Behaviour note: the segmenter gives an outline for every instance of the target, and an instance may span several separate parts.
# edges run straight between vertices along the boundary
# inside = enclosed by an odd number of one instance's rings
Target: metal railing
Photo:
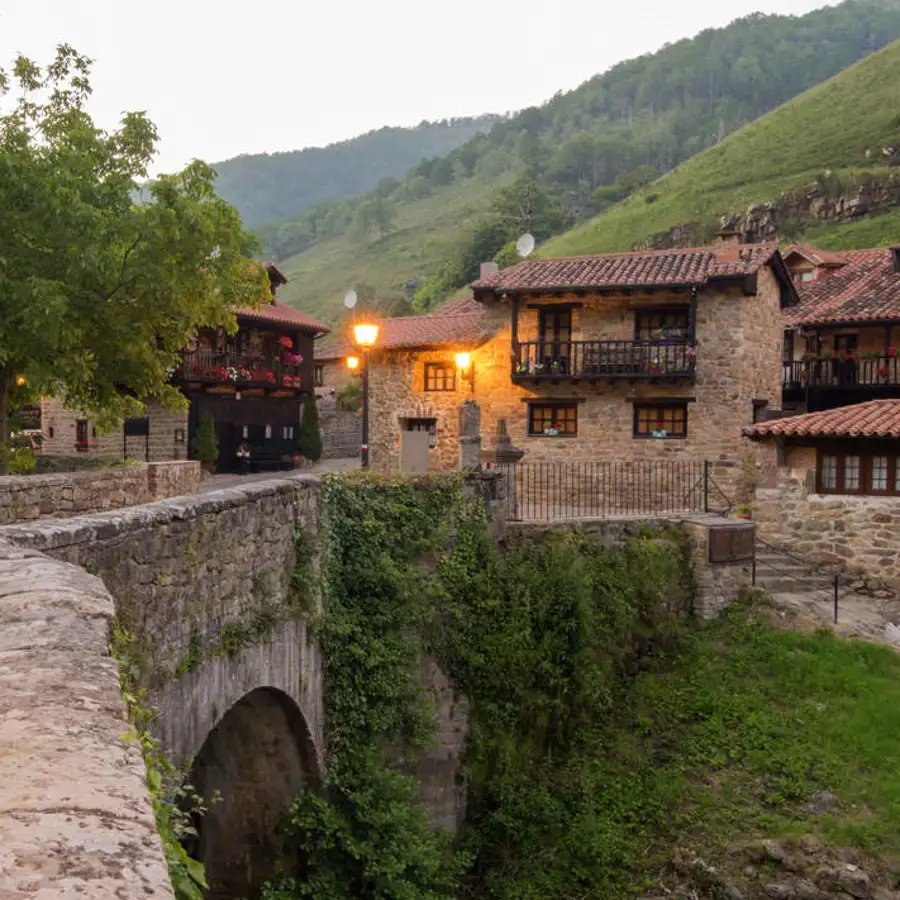
[[[662,461],[576,461],[524,462],[508,464],[489,463],[486,468],[503,473],[506,489],[506,514],[508,519],[519,521],[555,521],[596,518],[666,517],[708,511],[710,499],[710,465],[703,461]]]
[[[201,347],[195,350],[184,353],[180,364],[176,369],[176,376],[186,381],[263,385],[298,388],[302,386],[301,366],[282,361],[276,357],[268,357],[261,353],[241,353],[232,348],[220,349]]]
[[[884,355],[861,357],[840,357],[817,360],[802,360],[783,363],[783,387],[796,389],[851,388],[858,386],[900,385],[900,360],[895,355]]]
[[[693,375],[696,351],[693,345],[686,342],[597,341],[539,341],[514,344],[512,377],[527,378],[580,377],[613,378],[624,377],[637,378],[684,377]]]

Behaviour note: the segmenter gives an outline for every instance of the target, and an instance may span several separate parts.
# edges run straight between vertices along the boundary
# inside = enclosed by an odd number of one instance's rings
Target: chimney
[[[892,261],[892,270],[895,274],[900,272],[900,246],[896,245],[891,247]]]
[[[725,264],[734,263],[738,261],[740,257],[740,233],[733,229],[724,228],[717,233],[717,240],[715,245],[716,255],[716,260],[718,264]]]
[[[480,280],[485,280],[490,278],[495,275],[499,274],[499,265],[495,262],[484,262],[480,264]]]

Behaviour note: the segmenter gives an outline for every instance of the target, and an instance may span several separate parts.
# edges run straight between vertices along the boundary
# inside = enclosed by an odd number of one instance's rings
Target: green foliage
[[[318,413],[315,395],[310,393],[304,399],[302,418],[299,428],[299,437],[298,449],[305,458],[316,462],[322,456],[322,440],[318,420]]]
[[[521,261],[516,246],[516,241],[511,241],[506,244],[494,255],[493,260],[501,270],[517,263]]]
[[[754,188],[753,199],[772,200],[781,188],[770,191],[761,169],[778,174],[781,159],[806,155],[807,131],[783,127],[771,151],[726,167],[737,189],[726,197],[706,197],[702,176],[659,190],[660,198],[648,207],[639,187],[708,148],[723,145],[744,125],[900,37],[900,9],[895,2],[854,0],[799,16],[751,15],[617,66],[543,105],[496,123],[487,135],[477,136],[440,159],[427,159],[412,168],[395,193],[397,230],[387,247],[380,243],[369,252],[343,228],[319,234],[312,243],[282,248],[284,267],[291,280],[280,296],[330,321],[342,315],[339,303],[348,282],[363,276],[374,285],[381,299],[414,277],[421,283],[463,257],[473,223],[489,216],[496,190],[524,175],[535,181],[552,197],[565,199],[566,212],[582,220],[633,192],[637,204],[628,228],[595,235],[579,251],[627,250],[653,232],[696,219],[693,206],[700,206],[703,216],[744,210],[746,203],[741,185]],[[834,115],[822,108],[814,140],[859,156],[871,143],[865,114]],[[867,86],[881,97],[875,123],[896,107],[889,97],[892,74],[886,71]],[[432,310],[443,292],[438,289],[419,307]],[[813,162],[805,174],[813,178],[825,167]],[[543,237],[556,234],[569,223],[564,222]],[[354,208],[368,198],[347,201]]]
[[[341,403],[343,410],[351,412],[357,412],[361,409],[362,403],[362,389],[361,380],[354,378],[337,392],[337,396]]]
[[[91,92],[89,61],[64,44],[44,70],[22,56],[15,61],[11,78],[0,70],[0,97],[6,110],[0,117],[0,205],[4,210],[4,226],[0,231],[0,435],[5,435],[9,386],[24,376],[30,389],[49,397],[63,390],[69,405],[92,412],[104,425],[138,413],[143,406],[136,398],[155,398],[169,405],[183,406],[185,400],[167,376],[198,325],[237,327],[232,307],[258,304],[268,296],[268,280],[263,269],[247,258],[258,247],[254,238],[242,230],[237,211],[214,195],[212,169],[197,160],[177,175],[163,176],[145,191],[141,204],[133,203],[155,152],[157,130],[142,113],[125,113],[118,129],[110,134],[96,127],[85,107]]]
[[[634,771],[629,783],[615,784],[606,779],[603,761],[609,754],[609,724],[627,698],[632,672],[649,657],[675,644],[681,619],[691,602],[691,586],[678,542],[667,536],[633,538],[623,553],[605,551],[596,541],[575,534],[551,535],[544,544],[521,543],[499,554],[475,520],[460,523],[454,550],[439,564],[445,593],[436,643],[447,671],[471,703],[472,729],[467,761],[470,777],[470,819],[461,844],[474,858],[468,891],[478,897],[521,898],[619,897],[629,881],[629,867],[641,858],[640,828],[665,816],[664,798],[648,798],[635,789],[647,772]]]
[[[121,689],[134,730],[126,739],[137,741],[141,748],[146,768],[148,790],[176,900],[202,900],[208,887],[203,864],[189,856],[183,845],[184,840],[198,837],[193,821],[207,812],[202,799],[167,758],[149,729],[157,712],[147,705],[146,691],[137,688],[145,663],[134,636],[115,624],[109,651],[118,664]]]
[[[286,838],[301,860],[298,872],[270,883],[263,893],[265,900],[380,898],[384,900],[435,900],[450,896],[461,859],[452,857],[446,835],[429,830],[423,809],[415,803],[416,781],[395,768],[409,752],[429,742],[433,727],[418,676],[419,636],[433,613],[434,576],[419,561],[443,545],[450,511],[458,500],[458,482],[454,479],[435,480],[421,487],[411,482],[391,483],[363,476],[351,479],[325,478],[325,615],[318,626],[318,635],[329,664],[326,705],[329,716],[329,767],[325,784],[298,797],[285,824]]]
[[[28,446],[17,446],[13,441],[5,444],[0,443],[0,472],[5,472],[10,475],[26,475],[34,470],[37,462],[34,451]]]
[[[207,411],[201,415],[194,438],[192,450],[193,459],[206,463],[215,463],[219,456],[219,450],[214,421],[212,414]]]

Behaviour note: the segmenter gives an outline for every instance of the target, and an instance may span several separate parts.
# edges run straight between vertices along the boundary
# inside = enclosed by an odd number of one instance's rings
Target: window
[[[283,426],[283,431],[282,436],[285,440],[289,439],[293,439],[294,435],[294,426]]]
[[[89,425],[88,420],[81,419],[76,421],[75,449],[79,452],[83,452],[89,450],[88,434],[89,436]]]
[[[879,448],[868,451],[864,449],[850,448],[819,451],[817,455],[817,493],[829,493],[870,495],[900,495],[900,455],[887,453]]]
[[[685,438],[687,434],[687,403],[656,403],[654,404],[635,404],[634,411],[634,426],[633,433],[635,437],[648,438]]]
[[[314,368],[314,386],[324,386],[324,364],[316,364]]]
[[[265,427],[265,439],[271,439],[272,435],[272,426],[267,424]]]
[[[529,407],[529,435],[536,436],[542,435],[549,436],[572,436],[577,435],[577,403],[531,403]]]
[[[687,341],[689,337],[689,310],[685,308],[674,308],[670,309],[636,312],[635,340],[656,342],[663,341]]]
[[[411,418],[406,420],[406,430],[411,431],[426,431],[429,435],[429,449],[434,449],[436,446],[436,418]]]
[[[570,308],[556,308],[546,307],[539,310],[539,362],[548,364],[557,363],[559,370],[563,373],[568,372],[571,343],[572,316]]]
[[[791,273],[791,278],[794,283],[807,283],[814,280],[815,274],[814,270],[796,270]]]
[[[854,334],[848,334],[844,335],[836,335],[834,339],[834,347],[836,352],[841,353],[855,353],[858,346],[858,335]]]
[[[456,388],[455,382],[456,374],[456,370],[455,366],[447,362],[434,362],[425,364],[425,391],[454,391]]]

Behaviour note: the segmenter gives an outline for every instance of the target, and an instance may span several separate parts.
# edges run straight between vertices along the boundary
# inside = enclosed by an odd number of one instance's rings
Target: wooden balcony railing
[[[884,354],[872,357],[851,357],[802,360],[783,363],[783,389],[814,389],[872,387],[882,385],[900,385],[900,358],[893,355]]]
[[[240,353],[230,348],[219,350],[207,347],[201,347],[193,351],[185,352],[175,374],[179,380],[209,383],[296,388],[302,387],[301,369],[299,365],[287,363],[280,359],[268,357],[259,353]]]
[[[512,375],[514,380],[566,378],[604,379],[633,378],[693,377],[696,352],[694,346],[688,343],[624,341],[568,341],[564,342],[526,342],[515,345]]]

